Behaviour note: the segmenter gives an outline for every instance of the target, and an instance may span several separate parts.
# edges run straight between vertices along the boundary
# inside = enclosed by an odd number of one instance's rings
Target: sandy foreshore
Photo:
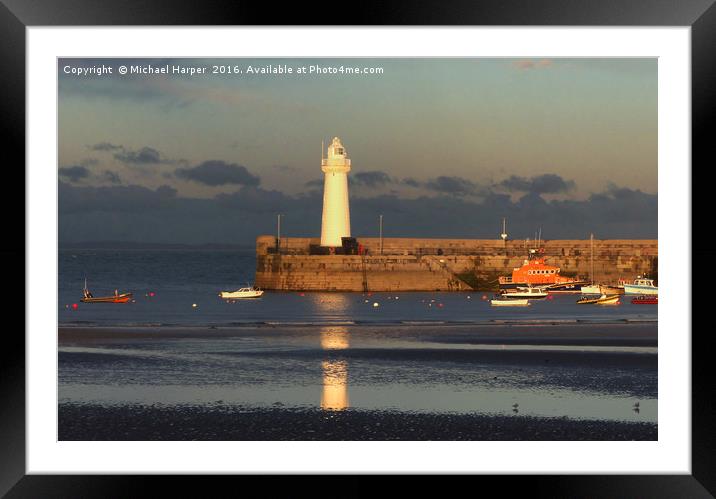
[[[401,325],[187,327],[60,327],[58,333],[59,355],[59,440],[657,440],[658,324],[654,322],[612,324],[556,323],[473,325],[437,324]]]
[[[197,440],[255,441],[292,440],[368,440],[375,441],[398,440],[562,440],[658,440],[657,424],[651,423],[523,417],[518,414],[511,416],[494,416],[475,414],[434,414],[355,410],[335,411],[322,411],[317,409],[251,408],[238,408],[227,406],[190,406],[172,407],[150,406],[127,406],[111,407],[95,405],[61,404],[59,408],[59,440],[163,440],[174,441]]]

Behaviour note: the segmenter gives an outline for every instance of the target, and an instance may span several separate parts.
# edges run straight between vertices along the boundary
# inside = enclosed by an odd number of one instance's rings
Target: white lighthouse
[[[324,173],[324,190],[321,237],[321,246],[332,247],[342,247],[342,237],[351,237],[347,174],[351,168],[351,162],[347,157],[345,149],[338,137],[334,137],[328,148],[326,157],[321,159],[321,166]]]

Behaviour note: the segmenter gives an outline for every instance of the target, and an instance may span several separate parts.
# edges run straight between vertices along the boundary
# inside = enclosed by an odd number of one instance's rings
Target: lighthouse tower
[[[338,137],[334,137],[328,148],[326,157],[321,159],[321,166],[324,173],[324,190],[321,237],[321,246],[334,247],[342,246],[342,237],[350,237],[350,221],[347,174],[351,168],[351,162],[347,157],[345,149]]]

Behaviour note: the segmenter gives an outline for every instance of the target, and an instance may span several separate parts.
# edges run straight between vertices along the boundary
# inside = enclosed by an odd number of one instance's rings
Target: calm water
[[[118,405],[322,408],[327,411],[356,409],[438,413],[472,413],[588,419],[655,422],[657,418],[657,363],[655,325],[573,325],[545,326],[541,332],[522,327],[521,333],[512,326],[497,326],[483,332],[484,326],[372,326],[250,327],[214,330],[183,328],[128,329],[111,335],[100,331],[81,331],[61,337],[59,352],[59,402]],[[574,335],[584,339],[591,335],[602,335],[610,344],[594,347],[582,344],[562,345],[522,345],[516,335],[534,334],[546,339]],[[622,341],[634,345],[634,338],[650,339],[652,346],[614,346]]]
[[[498,321],[656,321],[657,305],[632,305],[627,298],[619,307],[576,305],[577,295],[554,295],[551,299],[533,301],[531,307],[506,309],[493,307],[482,296],[492,297],[483,292],[465,293],[407,292],[399,293],[327,293],[267,292],[262,298],[228,303],[217,296],[220,291],[237,289],[255,281],[254,250],[60,250],[59,255],[59,280],[58,313],[59,323],[65,325],[232,325],[264,323],[293,324],[317,324],[443,322],[488,323]],[[86,275],[89,287],[95,296],[111,295],[117,288],[120,292],[133,291],[135,302],[126,304],[83,304],[79,302]]]
[[[442,412],[657,422],[657,306],[632,305],[627,298],[619,307],[576,305],[577,295],[556,295],[551,299],[534,301],[531,307],[506,309],[491,307],[481,293],[266,293],[262,298],[228,303],[217,297],[220,290],[233,290],[254,281],[254,250],[236,251],[158,250],[152,251],[64,250],[59,252],[59,322],[67,327],[59,339],[59,402],[113,406],[138,405],[264,407],[317,407],[328,411],[358,409],[435,413]],[[134,304],[80,304],[84,276],[95,296],[130,291],[136,296]],[[142,325],[165,327],[89,329],[80,326],[137,326]]]

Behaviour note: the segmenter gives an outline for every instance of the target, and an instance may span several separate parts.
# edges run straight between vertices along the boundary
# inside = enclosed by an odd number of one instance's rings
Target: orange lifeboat
[[[545,264],[544,247],[539,250],[531,249],[528,256],[521,267],[513,269],[511,276],[500,276],[498,280],[501,289],[508,289],[520,286],[536,286],[545,287],[550,291],[568,291],[579,292],[582,285],[587,284],[586,281],[562,276],[560,274],[560,268],[552,265]]]

